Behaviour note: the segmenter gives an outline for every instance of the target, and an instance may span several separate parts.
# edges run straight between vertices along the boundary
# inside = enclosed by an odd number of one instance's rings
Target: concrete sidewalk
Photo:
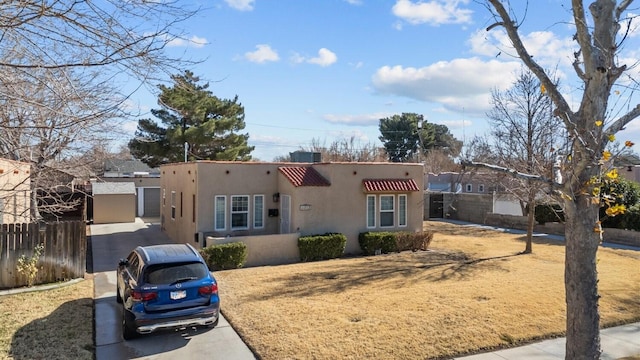
[[[457,358],[467,360],[509,360],[524,359],[551,360],[564,359],[566,338],[555,338],[557,339],[546,340],[519,347]],[[601,359],[606,360],[613,360],[636,355],[640,355],[640,322],[626,325],[600,330],[602,352]]]

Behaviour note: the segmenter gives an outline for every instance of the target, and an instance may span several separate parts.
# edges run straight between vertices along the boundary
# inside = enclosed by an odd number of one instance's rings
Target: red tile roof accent
[[[364,191],[367,193],[398,192],[405,192],[420,191],[419,187],[413,179],[364,179],[363,182]]]
[[[279,171],[296,187],[305,186],[331,186],[330,182],[317,172],[314,168],[310,167],[278,167]]]

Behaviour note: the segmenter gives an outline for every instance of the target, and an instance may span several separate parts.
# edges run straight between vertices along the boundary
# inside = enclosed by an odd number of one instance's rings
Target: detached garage
[[[111,182],[107,183],[92,183],[93,193],[93,222],[94,224],[135,222],[136,212],[136,190],[134,182],[124,182],[116,183]]]

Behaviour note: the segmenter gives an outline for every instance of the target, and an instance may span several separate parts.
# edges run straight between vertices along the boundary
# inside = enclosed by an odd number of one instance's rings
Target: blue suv
[[[220,304],[217,283],[202,257],[195,248],[187,244],[167,244],[135,248],[126,259],[121,259],[117,268],[117,287],[116,298],[118,302],[123,304],[122,333],[125,340],[162,329],[184,328],[198,325],[214,327],[218,324]]]

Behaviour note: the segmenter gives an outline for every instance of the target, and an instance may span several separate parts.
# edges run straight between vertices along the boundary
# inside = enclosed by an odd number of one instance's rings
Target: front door
[[[280,228],[280,233],[283,234],[290,233],[291,201],[291,197],[288,195],[282,195],[280,200],[281,202],[281,207],[280,211],[281,215]]]

